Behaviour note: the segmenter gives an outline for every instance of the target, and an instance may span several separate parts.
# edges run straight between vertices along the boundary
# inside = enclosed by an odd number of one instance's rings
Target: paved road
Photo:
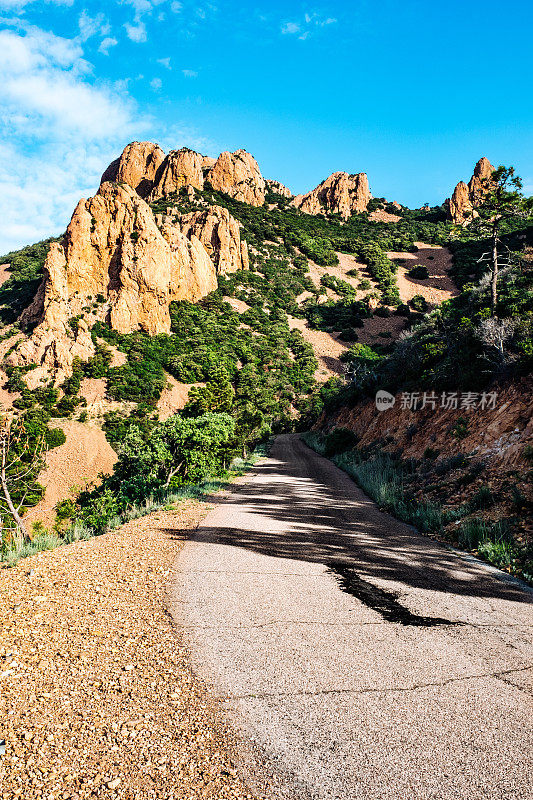
[[[252,746],[257,760],[248,764],[259,782],[265,773],[274,776],[277,797],[383,800],[525,800],[532,797],[532,594],[475,562],[454,554],[377,510],[346,475],[302,444],[296,436],[280,436],[269,457],[228,494],[183,548],[177,567],[179,574],[173,590],[173,613],[185,635],[196,672],[223,700],[230,716]]]

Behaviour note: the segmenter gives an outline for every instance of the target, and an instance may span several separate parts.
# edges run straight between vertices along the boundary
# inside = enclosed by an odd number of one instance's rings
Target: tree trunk
[[[10,513],[21,533],[24,541],[26,542],[30,540],[29,536],[23,521],[13,503],[10,494],[6,474],[6,441],[4,436],[2,443],[2,459],[0,475],[0,479],[4,496]]]
[[[492,259],[491,257],[492,264],[491,287],[491,314],[493,317],[496,315],[497,299],[498,262],[497,234],[494,229],[492,236]]]

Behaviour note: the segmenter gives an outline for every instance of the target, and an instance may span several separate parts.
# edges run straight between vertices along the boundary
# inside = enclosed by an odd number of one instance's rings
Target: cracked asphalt
[[[176,565],[178,576],[171,593],[172,614],[183,632],[195,672],[219,698],[243,741],[242,769],[250,785],[259,791],[270,785],[276,798],[395,800],[525,800],[532,797],[532,647],[533,592],[494,570],[444,547],[380,511],[341,470],[306,447],[295,434],[277,437],[270,455],[232,489],[186,542]]]

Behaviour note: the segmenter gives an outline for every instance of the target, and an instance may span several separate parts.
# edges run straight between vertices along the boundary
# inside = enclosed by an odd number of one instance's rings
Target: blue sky
[[[368,172],[372,193],[412,206],[441,203],[459,179],[469,178],[475,161],[484,154],[495,164],[514,164],[533,194],[533,148],[532,57],[533,3],[513,0],[502,5],[491,0],[450,0],[446,3],[389,0],[350,2],[256,2],[245,4],[224,0],[196,3],[185,0],[48,0],[0,0],[0,252],[63,231],[79,197],[93,195],[104,167],[133,139],[158,141],[165,150],[187,145],[210,155],[243,147],[255,155],[265,176],[279,179],[296,193],[309,190],[333,171]]]

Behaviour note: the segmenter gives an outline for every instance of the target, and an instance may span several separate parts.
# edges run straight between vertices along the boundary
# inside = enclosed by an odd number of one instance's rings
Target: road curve
[[[256,756],[246,766],[258,788],[266,775],[274,781],[276,797],[338,800],[525,800],[532,797],[532,594],[477,562],[455,554],[380,511],[341,470],[306,447],[295,435],[277,437],[270,455],[227,494],[180,551],[172,594],[172,614],[183,632],[196,674],[221,697],[228,714]]]

